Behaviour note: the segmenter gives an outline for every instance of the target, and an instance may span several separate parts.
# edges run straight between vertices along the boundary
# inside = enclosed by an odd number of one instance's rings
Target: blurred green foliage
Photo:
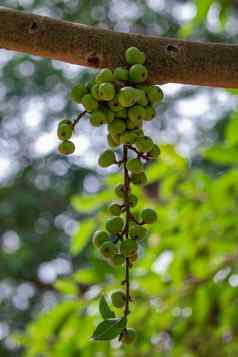
[[[142,356],[214,356],[236,356],[238,352],[238,323],[236,303],[238,299],[237,288],[238,284],[237,263],[238,259],[237,240],[238,191],[237,187],[238,173],[236,162],[222,162],[222,173],[209,174],[203,169],[189,166],[187,161],[177,153],[171,145],[163,145],[160,161],[148,167],[149,184],[143,189],[137,189],[140,198],[139,209],[153,203],[159,217],[159,222],[153,225],[151,234],[140,253],[140,260],[132,271],[133,280],[132,297],[134,301],[129,323],[137,329],[138,335],[135,346],[122,348],[126,356]],[[121,347],[117,344],[89,342],[94,327],[100,318],[97,309],[98,300],[102,293],[106,295],[123,279],[123,269],[109,267],[99,256],[92,245],[92,227],[101,228],[107,216],[107,205],[114,195],[113,191],[115,183],[120,181],[120,176],[114,174],[106,178],[104,189],[93,197],[77,196],[72,197],[72,204],[81,213],[81,209],[86,204],[89,216],[79,224],[79,229],[70,242],[73,254],[88,256],[87,263],[67,279],[56,281],[55,288],[65,295],[65,300],[37,321],[30,324],[22,338],[22,342],[27,348],[26,356],[91,356],[100,351],[106,356],[122,356]],[[226,146],[223,142],[223,153],[230,150],[230,144],[235,149],[234,139],[229,145],[229,132],[237,117],[232,117],[227,126]],[[204,154],[208,161],[215,146],[211,146]],[[78,284],[86,284],[87,288],[82,294]],[[151,193],[155,199],[150,198]]]
[[[231,113],[238,90],[221,91],[184,86],[170,93],[158,113],[160,120],[150,130],[163,141],[175,144],[162,146],[161,161],[148,168],[150,184],[137,193],[140,197],[140,207],[154,205],[159,215],[159,223],[153,226],[151,235],[141,252],[141,258],[133,270],[133,286],[134,308],[129,323],[139,331],[136,346],[119,348],[117,343],[99,343],[90,341],[91,335],[100,318],[98,314],[98,298],[116,288],[122,276],[121,268],[113,269],[100,259],[91,242],[91,233],[105,222],[107,204],[114,196],[113,189],[121,176],[114,174],[104,178],[93,169],[85,168],[85,162],[59,157],[53,149],[36,155],[34,145],[38,138],[55,130],[57,121],[66,114],[71,116],[75,109],[68,99],[69,88],[82,76],[90,76],[87,70],[36,57],[3,51],[0,60],[0,159],[9,158],[12,171],[1,180],[0,195],[0,356],[66,357],[83,356],[153,356],[190,357],[201,356],[236,357],[238,353],[238,320],[236,304],[238,298],[237,247],[237,153],[238,149],[237,112]],[[1,5],[115,30],[139,32],[146,34],[191,38],[200,40],[237,42],[237,1],[185,0],[155,1],[151,0],[91,1],[2,0]],[[189,120],[196,134],[191,139],[189,160],[176,152],[176,145],[188,141],[180,126],[184,117],[177,108],[186,108],[189,102],[197,99],[209,102],[209,113],[196,116],[198,104]],[[86,183],[88,178],[99,184],[97,193],[88,193]],[[91,140],[90,144],[95,156],[98,150],[96,140]],[[86,127],[78,134],[90,137]],[[219,102],[226,94],[226,100],[219,106]],[[5,173],[3,167],[0,177]]]
[[[212,8],[216,10],[218,14],[218,18],[217,18],[219,26],[219,30],[222,31],[224,30],[227,23],[229,17],[232,3],[228,0],[216,0],[218,1],[210,0],[206,0],[202,1],[198,0],[193,0],[196,8],[196,12],[194,17],[180,28],[179,34],[183,37],[187,37],[193,34],[206,20],[209,12]]]

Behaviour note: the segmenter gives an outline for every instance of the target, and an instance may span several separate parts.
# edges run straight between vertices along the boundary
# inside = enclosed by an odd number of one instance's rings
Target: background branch
[[[220,262],[208,275],[203,278],[199,278],[193,277],[189,278],[186,282],[186,288],[190,289],[189,288],[198,286],[210,282],[219,271],[231,266],[232,266],[238,262],[238,254],[233,254],[235,255],[226,256],[223,261]]]
[[[98,68],[107,66],[113,68],[124,63],[124,50],[133,45],[146,52],[148,69],[153,75],[149,78],[150,82],[164,84],[169,82],[187,84],[233,88],[238,87],[238,46],[230,44],[206,43],[179,40],[171,38],[152,37],[129,33],[121,33],[54,19],[0,7],[0,48],[28,53],[69,63]]]
[[[198,288],[211,282],[216,274],[221,270],[225,269],[229,267],[231,268],[238,263],[238,252],[237,254],[225,256],[223,260],[202,278],[192,277],[191,276],[185,280],[184,285],[180,288],[168,288],[162,293],[158,296],[154,296],[154,298],[159,298],[161,306],[161,312],[164,312],[171,308],[175,305],[178,300],[192,294],[193,295]],[[149,299],[147,296],[145,300]]]

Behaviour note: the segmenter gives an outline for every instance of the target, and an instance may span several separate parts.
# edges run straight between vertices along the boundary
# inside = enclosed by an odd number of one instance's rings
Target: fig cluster
[[[135,144],[139,151],[147,153],[149,157],[156,158],[159,154],[159,149],[150,138],[144,137],[143,128],[143,122],[150,121],[154,119],[156,115],[155,107],[163,98],[163,92],[159,86],[145,84],[148,77],[148,70],[144,64],[145,60],[145,56],[143,52],[133,46],[126,50],[125,57],[128,65],[124,67],[118,67],[113,70],[107,68],[101,69],[94,79],[85,84],[80,83],[73,87],[70,95],[72,100],[83,105],[86,112],[90,115],[89,120],[92,126],[97,127],[107,124],[108,130],[107,140],[110,147],[115,148],[122,144],[130,145]],[[70,139],[73,131],[72,124],[64,120],[59,123],[58,132],[59,139],[63,141],[59,147],[59,151],[63,154],[71,154],[74,150],[74,146]],[[101,160],[102,167],[106,167],[114,163],[113,159],[113,155],[107,154]]]
[[[122,238],[125,233],[125,220],[121,216],[125,211],[125,204],[119,201],[115,201],[109,205],[109,213],[112,215],[105,221],[105,230],[99,230],[94,233],[93,238],[93,243],[98,249],[100,253],[108,262],[111,266],[124,266],[127,257],[131,266],[138,258],[138,251],[139,245],[148,235],[148,230],[144,225],[156,223],[157,215],[153,209],[147,208],[141,211],[141,220],[139,221],[134,217],[132,212],[130,213],[131,217],[131,221],[129,223],[127,240]],[[135,206],[137,202],[137,199],[135,195],[131,194],[133,198],[133,203],[131,207]],[[115,190],[117,191],[118,185]]]
[[[69,140],[72,136],[74,127],[73,122],[67,119],[64,119],[59,122],[57,132],[58,138],[62,141],[59,145],[59,151],[61,154],[66,155],[72,154],[75,150],[75,146],[73,142]]]
[[[106,168],[116,164],[123,172],[124,181],[115,187],[115,200],[108,205],[109,218],[106,220],[104,229],[96,231],[93,236],[93,243],[103,258],[114,267],[124,267],[127,273],[123,282],[125,289],[113,292],[111,296],[112,307],[123,310],[126,320],[129,313],[129,305],[131,298],[129,291],[129,281],[128,272],[139,257],[139,245],[148,235],[148,225],[155,223],[157,219],[156,211],[150,208],[146,208],[139,212],[137,209],[138,199],[133,192],[133,185],[144,185],[147,181],[144,164],[148,161],[159,158],[160,148],[150,137],[144,134],[143,124],[156,118],[156,105],[163,100],[163,92],[159,86],[148,84],[148,70],[145,64],[146,58],[144,52],[135,47],[129,47],[125,53],[125,59],[126,63],[124,67],[118,67],[113,70],[106,68],[100,70],[94,79],[85,84],[79,83],[71,90],[71,99],[84,107],[89,116],[89,121],[94,128],[105,124],[108,130],[107,137],[109,148],[102,152],[98,160],[99,167]],[[58,124],[58,137],[62,141],[59,146],[60,153],[68,155],[74,152],[75,147],[71,139],[77,120],[73,122],[65,119]],[[136,335],[135,329],[125,327],[119,337],[123,343],[132,343]],[[121,156],[119,150],[122,146],[123,152]]]

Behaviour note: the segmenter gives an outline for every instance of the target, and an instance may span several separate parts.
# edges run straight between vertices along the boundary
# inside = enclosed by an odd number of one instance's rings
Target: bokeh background
[[[122,273],[118,268],[114,270],[101,260],[91,243],[92,232],[103,225],[106,215],[106,205],[114,197],[113,188],[120,178],[113,170],[98,170],[97,155],[106,145],[105,129],[91,129],[86,119],[80,122],[75,139],[77,152],[68,159],[57,154],[58,141],[56,135],[57,122],[65,116],[74,117],[79,108],[69,101],[69,89],[80,80],[87,80],[95,71],[81,67],[19,53],[0,50],[0,313],[0,356],[52,357],[109,356],[234,357],[238,355],[238,255],[237,244],[238,222],[238,135],[237,90],[230,90],[169,84],[163,86],[165,99],[158,109],[157,119],[146,126],[146,132],[161,144],[162,154],[160,161],[148,167],[149,184],[138,193],[141,206],[154,206],[160,219],[152,228],[152,235],[140,250],[140,260],[133,269],[133,295],[135,303],[129,323],[139,331],[136,345],[122,348],[116,340],[111,343],[96,343],[89,340],[99,318],[97,305],[98,297],[102,292],[106,294],[118,286]],[[234,0],[119,0],[71,0],[65,1],[27,0],[2,0],[0,5],[117,31],[184,38],[205,41],[237,43],[238,2]]]

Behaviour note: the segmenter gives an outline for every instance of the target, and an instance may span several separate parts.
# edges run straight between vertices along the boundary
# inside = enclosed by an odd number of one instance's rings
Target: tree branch
[[[133,45],[145,51],[147,58],[147,64],[152,75],[149,79],[151,83],[176,83],[233,88],[238,88],[238,45],[229,44],[205,43],[178,40],[173,38],[150,37],[137,34],[115,32],[70,22],[57,20],[32,14],[0,7],[0,48],[23,52],[69,63],[98,68],[107,67],[113,68],[124,63],[124,50]]]
[[[191,277],[185,281],[183,286],[180,288],[167,288],[163,293],[158,296],[153,297],[161,299],[160,304],[160,309],[161,313],[163,313],[174,306],[174,304],[177,304],[178,299],[182,299],[189,295],[193,295],[200,286],[205,285],[212,281],[214,277],[219,271],[233,266],[238,263],[238,254],[236,251],[236,254],[227,256],[212,270],[203,278],[199,278]]]

